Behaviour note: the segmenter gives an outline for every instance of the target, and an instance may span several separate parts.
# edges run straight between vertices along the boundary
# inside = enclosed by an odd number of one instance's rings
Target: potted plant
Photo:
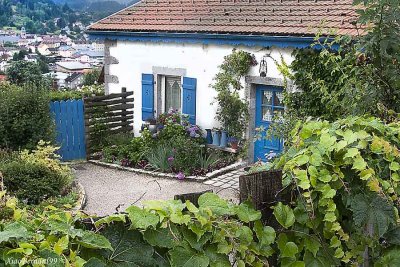
[[[148,124],[148,128],[150,132],[154,134],[155,133],[157,132],[157,121],[154,119],[149,119],[146,121]]]
[[[229,141],[230,145],[231,148],[237,150],[238,148],[239,139],[236,137],[230,137]]]

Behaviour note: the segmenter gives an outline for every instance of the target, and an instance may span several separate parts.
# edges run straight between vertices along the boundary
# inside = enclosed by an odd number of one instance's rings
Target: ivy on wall
[[[219,66],[220,72],[214,77],[214,82],[211,86],[215,89],[218,94],[215,100],[218,104],[218,106],[216,118],[221,124],[224,130],[228,132],[229,136],[239,138],[243,138],[248,122],[248,103],[240,97],[239,93],[243,88],[242,82],[244,77],[249,71],[251,67],[257,65],[257,61],[255,60],[254,56],[247,52],[239,50],[233,50],[232,53],[224,58],[224,62]]]

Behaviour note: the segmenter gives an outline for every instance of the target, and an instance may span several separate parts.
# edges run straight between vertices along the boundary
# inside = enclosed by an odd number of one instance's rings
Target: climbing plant
[[[254,56],[247,52],[239,50],[233,50],[232,53],[224,58],[224,62],[219,67],[220,71],[215,77],[212,86],[216,91],[217,93],[215,100],[218,104],[218,108],[216,118],[231,137],[242,138],[248,122],[248,103],[240,97],[240,91],[244,90],[242,84],[244,76],[249,72],[251,66],[257,65],[257,62]]]
[[[240,267],[249,266],[268,266],[267,258],[274,252],[270,246],[275,240],[275,232],[273,228],[260,224],[261,213],[253,209],[249,203],[234,205],[209,192],[199,198],[197,207],[188,201],[183,204],[180,200],[160,201],[147,201],[142,209],[133,205],[127,209],[125,214],[115,214],[101,219],[91,218],[79,212],[63,211],[49,206],[43,214],[37,214],[32,217],[24,210],[19,209],[15,198],[7,199],[5,205],[13,211],[13,217],[10,221],[1,223],[0,246],[0,264],[5,263],[9,266],[31,266],[35,263],[42,263],[33,266],[94,266],[98,267],[113,266],[167,266],[178,267],[187,266],[200,267],[213,266],[230,267],[232,261]]]
[[[289,205],[279,204],[275,206],[274,214],[284,229],[277,236],[277,246],[280,252],[279,259],[283,267],[297,262],[299,266],[337,266],[344,263],[355,267],[364,262],[374,263],[378,266],[398,266],[400,261],[400,251],[396,245],[400,245],[400,229],[398,211],[400,188],[400,139],[400,122],[386,124],[377,118],[350,117],[331,123],[317,119],[298,123],[291,133],[291,138],[287,140],[290,148],[274,163],[274,168],[283,169],[283,186],[292,192],[294,201]]]

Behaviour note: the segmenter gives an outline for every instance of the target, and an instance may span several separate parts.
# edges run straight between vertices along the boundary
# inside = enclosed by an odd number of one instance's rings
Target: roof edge
[[[311,46],[311,44],[315,43],[315,36],[295,36],[263,35],[251,35],[229,34],[218,34],[196,33],[179,33],[157,32],[133,32],[111,31],[97,31],[91,30],[86,32],[92,40],[116,40],[123,41],[144,42],[167,43],[183,43],[206,44],[244,46],[258,46],[265,47],[274,46],[282,48],[306,48]],[[327,38],[332,39],[329,37],[322,37],[322,41]]]

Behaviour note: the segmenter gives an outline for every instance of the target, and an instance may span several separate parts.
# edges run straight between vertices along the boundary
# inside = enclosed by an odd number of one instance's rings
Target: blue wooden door
[[[266,86],[260,85],[256,89],[256,105],[255,124],[256,128],[263,128],[267,130],[272,122],[278,118],[283,115],[284,110],[283,97],[283,87]],[[274,138],[270,140],[265,138],[265,131],[261,138],[255,142],[254,155],[254,160],[256,161],[260,160],[265,161],[267,160],[266,155],[273,153],[279,154],[283,148],[283,141],[280,139]]]
[[[56,133],[56,141],[58,146],[60,146],[58,153],[63,161],[68,161],[82,159],[86,159],[85,127],[84,124],[84,108],[82,100],[70,100],[66,101],[55,101],[51,102],[50,107],[55,119]]]

